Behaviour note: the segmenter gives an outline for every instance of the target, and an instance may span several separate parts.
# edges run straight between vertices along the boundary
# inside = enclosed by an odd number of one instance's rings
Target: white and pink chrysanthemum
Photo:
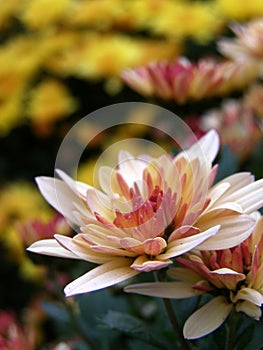
[[[220,52],[227,57],[234,60],[241,61],[250,61],[250,65],[257,62],[262,63],[263,55],[263,19],[262,18],[258,19],[255,19],[252,21],[245,24],[236,24],[231,26],[232,30],[237,37],[233,39],[223,39],[218,42],[218,47]]]
[[[194,339],[207,335],[219,327],[225,320],[233,308],[238,312],[242,312],[258,321],[261,316],[261,306],[263,303],[263,216],[258,221],[253,233],[242,243],[229,249],[205,251],[199,251],[195,250],[175,259],[180,266],[168,270],[168,275],[177,280],[176,282],[147,283],[128,286],[125,291],[139,294],[179,299],[191,297],[206,293],[212,294],[213,298],[190,316],[186,322],[183,330],[185,338]]]
[[[212,167],[212,162],[216,156],[219,146],[219,137],[213,129],[188,150],[173,157],[164,154],[158,158],[143,156],[133,158],[128,152],[120,151],[118,167],[101,167],[99,174],[101,191],[80,182],[76,182],[64,173],[57,171],[62,180],[45,177],[36,178],[41,192],[48,202],[59,211],[72,223],[78,226],[80,233],[72,238],[56,234],[54,239],[34,242],[28,249],[33,252],[62,257],[86,260],[100,265],[69,284],[65,289],[66,296],[97,290],[123,281],[140,273],[164,268],[171,264],[175,258],[197,247],[202,250],[223,249],[235,246],[248,237],[255,225],[255,220],[250,214],[263,205],[263,180],[254,181],[253,175],[246,173],[236,174],[227,178],[216,185],[212,186],[216,174],[217,166]]]
[[[121,76],[124,82],[131,88],[140,94],[147,97],[155,97],[163,99],[169,99],[174,100],[180,104],[183,104],[190,100],[199,100],[206,98],[223,95],[231,91],[241,89],[258,76],[258,71],[257,67],[242,61],[239,62],[231,61],[218,62],[212,59],[202,59],[196,63],[191,62],[185,57],[180,57],[173,62],[163,61],[150,63],[144,66],[132,69],[126,69],[122,72]]]

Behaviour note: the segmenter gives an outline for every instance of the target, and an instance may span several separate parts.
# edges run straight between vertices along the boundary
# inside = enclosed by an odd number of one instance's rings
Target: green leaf
[[[70,318],[68,313],[64,307],[54,302],[44,300],[41,302],[41,306],[47,315],[52,319],[57,322],[70,323]]]
[[[99,322],[104,326],[112,330],[116,330],[134,338],[136,338],[162,349],[169,349],[170,344],[168,344],[166,340],[164,340],[161,334],[158,334],[159,332],[146,324],[141,320],[137,318],[124,313],[115,311],[109,310],[106,315],[98,318]]]

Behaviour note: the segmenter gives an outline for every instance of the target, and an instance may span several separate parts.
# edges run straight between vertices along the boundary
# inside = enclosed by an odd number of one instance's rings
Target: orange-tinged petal
[[[185,282],[163,282],[157,283],[150,283],[134,284],[124,288],[125,292],[151,296],[158,297],[179,299],[192,297],[198,295],[203,294],[203,292],[196,290],[192,288],[192,284]]]
[[[143,245],[145,254],[149,255],[150,256],[155,256],[159,254],[165,249],[167,245],[166,241],[162,238],[161,237],[157,237],[155,238],[146,240]]]
[[[186,339],[196,339],[206,335],[210,333],[216,329],[222,324],[229,314],[233,306],[227,302],[224,296],[219,296],[214,298],[191,315],[186,322],[183,329],[183,334]]]
[[[245,279],[246,277],[244,274],[240,273],[237,272],[228,268],[220,268],[220,269],[209,272],[214,275],[217,275],[217,278],[223,283],[226,288],[230,290],[234,290],[239,282]]]
[[[97,290],[108,287],[115,284],[122,282],[138,274],[139,272],[135,270],[130,268],[131,259],[123,258],[117,258],[112,260],[93,269],[77,279],[72,282],[65,287],[64,291],[66,296],[70,296],[78,294],[91,292]]]
[[[140,272],[147,272],[164,268],[173,263],[172,260],[167,259],[165,260],[149,259],[146,255],[142,255],[138,257],[137,257],[131,266],[134,269]]]

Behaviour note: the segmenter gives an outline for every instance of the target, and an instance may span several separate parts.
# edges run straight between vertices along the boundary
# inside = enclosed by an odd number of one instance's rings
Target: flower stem
[[[235,349],[235,332],[238,319],[238,315],[237,312],[233,311],[232,312],[229,316],[226,331],[226,335],[225,350],[231,350]]]
[[[171,324],[175,333],[175,334],[181,345],[181,349],[184,350],[191,350],[191,347],[189,343],[183,336],[183,334],[176,317],[171,300],[166,298],[162,298],[165,309]],[[156,281],[160,281],[158,273],[154,273]]]

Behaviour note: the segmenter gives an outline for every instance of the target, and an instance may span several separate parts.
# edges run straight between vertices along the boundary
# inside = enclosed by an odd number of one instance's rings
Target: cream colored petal
[[[69,284],[68,284],[64,290],[66,296],[70,296],[78,294],[86,293],[105,288],[124,281],[138,274],[139,272],[132,269],[130,267],[131,260],[124,258],[117,258],[93,269]]]
[[[261,179],[248,185],[242,188],[241,188],[230,195],[228,197],[228,201],[235,201],[243,208],[244,212],[244,213],[248,213],[248,214],[256,210],[257,210],[263,206],[263,179]]]
[[[147,159],[140,159],[144,157],[142,156],[136,157],[136,158],[128,152],[123,150],[119,152],[118,160],[118,164],[119,168],[118,172],[122,175],[129,187],[133,186],[134,182],[143,178],[143,171],[147,166],[150,160],[150,158],[146,160]]]
[[[214,186],[210,189],[209,190],[207,195],[210,200],[211,200],[205,212],[211,209],[219,199],[220,199],[230,186],[230,184],[226,182],[222,183],[219,183]]]
[[[262,236],[263,226],[263,216],[262,216],[255,220],[257,220],[256,226],[251,237],[252,240],[251,245],[252,249],[254,249],[255,246],[258,245],[259,242]]]
[[[140,272],[148,272],[161,269],[164,268],[173,263],[172,260],[166,259],[168,260],[149,259],[146,255],[142,255],[138,257],[137,257],[131,266],[134,269]]]
[[[209,238],[215,235],[216,235],[220,228],[220,224],[205,231],[190,237],[183,238],[173,241],[168,244],[168,247],[165,253],[159,255],[158,258],[162,260],[172,258],[183,254],[193,249]]]
[[[250,317],[256,319],[254,320],[259,320],[261,316],[261,308],[253,303],[252,303],[248,301],[241,301],[243,302],[238,302],[235,307],[236,311],[238,312],[242,312],[249,316]]]
[[[233,299],[233,302],[237,302],[239,300],[245,300],[250,302],[258,306],[261,306],[263,303],[263,295],[259,292],[253,289],[244,287],[240,290],[239,291]]]
[[[96,252],[110,255],[115,256],[131,257],[135,257],[137,255],[136,253],[125,250],[103,245],[99,245],[97,246],[91,245],[90,249],[94,252]]]
[[[88,207],[92,213],[97,213],[101,215],[107,219],[109,221],[113,221],[116,215],[115,212],[111,206],[111,202],[109,198],[105,194],[93,188],[87,191],[87,199],[86,197]]]
[[[202,294],[204,293],[199,291],[192,288],[192,284],[184,282],[163,282],[157,283],[150,283],[134,284],[124,288],[125,292],[151,296],[157,297],[177,299],[187,298]]]
[[[40,254],[52,256],[61,257],[66,258],[81,259],[79,256],[70,251],[69,251],[61,246],[55,239],[43,239],[45,240],[40,240],[35,242],[27,248],[28,251]]]
[[[183,334],[186,339],[196,339],[204,336],[212,332],[218,328],[225,320],[229,314],[232,308],[232,304],[228,303],[223,296],[219,296],[214,298],[191,315],[186,322],[183,329]]]
[[[74,214],[75,206],[74,208],[74,203],[84,208],[84,204],[76,194],[62,181],[54,178],[48,177],[37,177],[36,180],[38,186],[41,193],[50,205],[52,206],[63,215],[72,223],[78,225],[83,224],[83,222],[78,220]]]
[[[115,186],[111,186],[113,185],[112,183],[113,179],[117,179],[111,175],[113,175],[113,173],[114,169],[107,166],[101,166],[98,173],[99,181],[101,187],[104,192],[110,195],[112,195],[117,189],[117,185],[115,182]]]
[[[92,251],[88,243],[84,241],[81,235],[76,235],[72,240],[72,238],[61,235],[54,235],[55,239],[59,242],[59,244],[67,250],[74,253],[77,256],[81,259],[91,262],[100,264],[108,261],[112,258],[111,255],[97,253]]]
[[[89,185],[79,181],[77,181],[72,178],[60,169],[56,169],[56,172],[58,175],[69,187],[74,192],[78,195],[81,195],[81,198],[84,199],[86,198],[86,194],[88,189],[93,188],[93,187]]]
[[[103,235],[106,237],[109,236],[115,236],[118,238],[125,237],[128,235],[121,229],[120,229],[113,225],[111,226],[112,225],[107,226],[98,222],[95,224],[89,224],[80,228],[83,233]]]
[[[214,236],[197,246],[196,249],[201,250],[214,250],[225,249],[230,248],[239,244],[245,240],[251,233],[255,225],[255,220],[251,217],[247,215],[238,215],[226,216],[222,215],[221,218],[219,215],[211,220],[208,215],[206,221],[204,216],[202,219],[202,225],[197,222],[195,223],[196,227],[205,228],[210,225],[212,226],[219,223],[222,225],[218,233]]]
[[[226,194],[229,195],[236,192],[236,191],[245,187],[254,181],[254,177],[251,173],[247,172],[238,172],[240,173],[233,174],[223,179],[214,186],[220,185],[223,183],[227,183],[230,185],[228,190]]]
[[[239,282],[245,279],[246,277],[244,274],[240,273],[237,272],[228,268],[221,268],[210,272],[210,274],[215,275],[217,275],[217,278],[223,283],[226,288],[230,290],[234,290]]]
[[[206,157],[210,162],[213,162],[215,158],[216,157],[220,146],[220,142],[218,133],[214,130],[210,130],[208,133],[201,138],[192,146],[186,151],[188,157],[191,159],[202,157]]]

